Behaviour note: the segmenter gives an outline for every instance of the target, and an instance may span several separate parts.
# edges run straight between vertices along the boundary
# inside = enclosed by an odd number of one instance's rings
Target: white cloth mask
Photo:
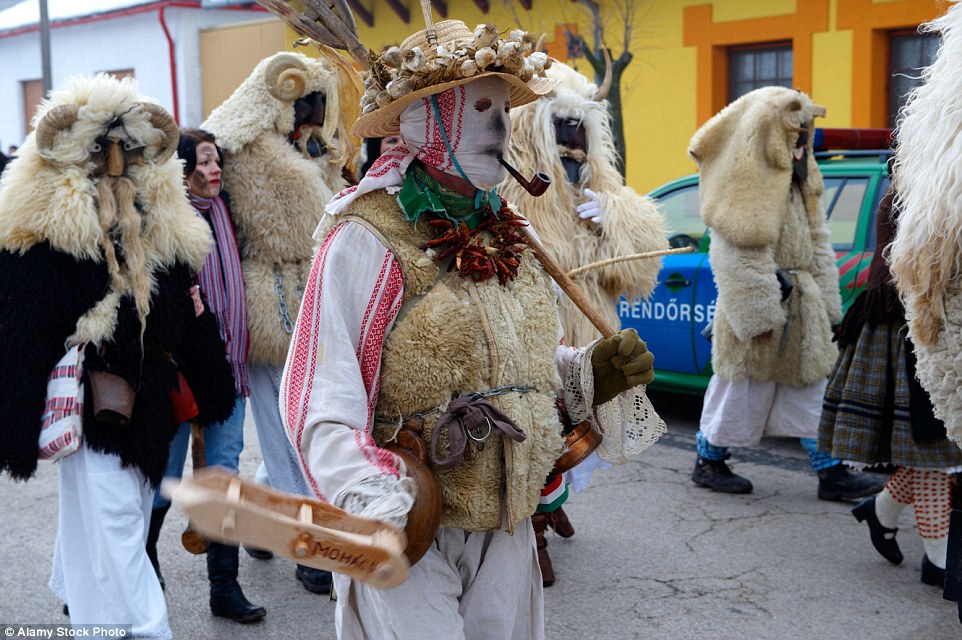
[[[461,176],[448,152],[436,115],[439,111],[446,136],[455,160],[467,178],[475,186],[487,192],[506,178],[506,172],[496,158],[505,153],[511,129],[511,123],[508,112],[510,105],[509,85],[501,78],[487,77],[454,87],[436,95],[437,113],[430,96],[416,101],[407,107],[401,116],[401,132],[406,144],[422,162],[446,173]]]

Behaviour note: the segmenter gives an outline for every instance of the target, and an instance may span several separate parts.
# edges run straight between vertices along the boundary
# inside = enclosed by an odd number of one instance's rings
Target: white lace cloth
[[[628,456],[639,454],[656,442],[667,430],[665,423],[655,411],[648,397],[644,386],[635,387],[624,392],[602,405],[592,408],[591,403],[594,393],[593,369],[591,362],[591,354],[598,341],[575,353],[564,384],[564,397],[572,423],[577,424],[586,419],[591,419],[604,437],[596,452],[601,460],[614,464],[622,464],[628,461]]]
[[[379,474],[364,479],[348,487],[334,498],[334,505],[351,513],[361,516],[386,522],[402,530],[407,526],[407,516],[414,504],[416,495],[416,487],[413,479],[405,476],[399,478],[386,474]]]

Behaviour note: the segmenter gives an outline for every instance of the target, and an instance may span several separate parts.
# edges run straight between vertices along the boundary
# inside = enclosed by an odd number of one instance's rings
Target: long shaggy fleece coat
[[[698,130],[692,139],[689,152],[700,166],[701,216],[711,230],[710,259],[719,294],[713,339],[712,365],[716,374],[730,382],[749,378],[807,387],[829,375],[838,354],[832,340],[831,325],[842,318],[837,269],[819,199],[824,183],[812,154],[814,104],[803,93],[779,87],[768,87],[751,92],[726,107]],[[808,176],[799,186],[792,181],[792,152],[799,133],[786,127],[785,121],[808,128]],[[794,290],[785,302],[775,273],[780,269],[790,271]],[[769,339],[757,338],[771,330]]]
[[[38,437],[49,372],[62,355],[69,336],[87,342],[87,363],[109,368],[135,382],[136,396],[131,423],[122,428],[94,420],[88,383],[83,438],[94,450],[119,454],[124,464],[139,467],[153,484],[158,483],[166,466],[169,443],[176,429],[171,413],[170,392],[177,380],[173,357],[194,391],[204,422],[224,419],[233,411],[233,382],[215,320],[209,312],[196,318],[188,291],[194,273],[210,249],[210,232],[188,203],[180,164],[174,157],[160,164],[150,161],[162,137],[135,105],[145,101],[132,82],[102,77],[78,79],[40,106],[35,124],[58,105],[80,105],[77,122],[57,134],[52,148],[40,151],[31,133],[0,181],[0,332],[4,356],[0,361],[0,468],[18,479],[28,479],[36,470]],[[107,124],[121,118],[132,145],[145,144],[146,164],[130,167],[127,175],[134,187],[150,296],[149,312],[143,329],[131,290],[117,290],[109,275],[101,244],[102,229],[98,220],[97,179],[89,176],[89,149]],[[96,307],[81,328],[77,319]],[[116,245],[119,256],[125,247]]]
[[[291,328],[284,321],[296,319],[314,252],[312,236],[323,214],[324,207],[334,194],[347,184],[341,175],[347,155],[332,152],[315,159],[306,157],[287,141],[295,125],[294,101],[316,91],[327,96],[326,122],[338,123],[341,117],[337,108],[338,76],[327,61],[293,53],[279,53],[262,61],[230,97],[213,111],[202,127],[214,134],[225,153],[223,181],[231,196],[231,208],[241,253],[247,296],[251,347],[249,356],[251,363],[282,366],[287,356]],[[303,88],[285,100],[274,96],[266,72],[276,60],[289,60],[301,67],[291,69],[303,79]],[[288,311],[286,320],[280,311],[281,295]]]
[[[592,100],[598,88],[571,68],[556,61],[547,72],[548,77],[561,78],[561,84],[546,97],[511,111],[512,131],[508,156],[510,162],[528,177],[541,170],[551,177],[552,185],[542,197],[532,197],[511,178],[500,185],[501,194],[525,213],[545,245],[566,272],[582,265],[619,256],[667,248],[664,219],[652,201],[626,186],[616,167],[607,103]],[[621,326],[615,305],[619,296],[647,297],[654,288],[660,267],[659,258],[622,262],[592,270],[578,280],[589,299],[615,331]],[[574,119],[582,122],[587,135],[588,151],[578,182],[574,185],[568,180],[559,154],[554,125],[554,119]],[[577,347],[584,346],[601,335],[568,298],[562,298],[561,312],[566,344]],[[603,216],[601,225],[578,217],[576,207],[586,201],[585,188],[598,194]]]
[[[918,378],[930,396],[938,418],[944,421],[949,437],[962,445],[962,333],[962,149],[959,145],[962,119],[962,5],[953,3],[943,17],[922,28],[941,35],[942,44],[936,59],[923,73],[924,84],[913,93],[904,111],[899,127],[899,143],[894,181],[901,210],[896,237],[890,248],[890,260],[892,275],[905,304],[910,336],[916,345]]]

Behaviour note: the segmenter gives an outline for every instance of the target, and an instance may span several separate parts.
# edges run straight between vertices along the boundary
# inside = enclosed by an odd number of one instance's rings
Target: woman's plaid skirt
[[[889,463],[894,465],[921,468],[947,469],[962,466],[962,450],[948,438],[932,441],[917,441],[913,438],[911,396],[906,360],[909,345],[904,324],[883,323],[875,326],[865,323],[858,340],[842,351],[827,385],[819,429],[818,449],[840,459],[866,464]]]

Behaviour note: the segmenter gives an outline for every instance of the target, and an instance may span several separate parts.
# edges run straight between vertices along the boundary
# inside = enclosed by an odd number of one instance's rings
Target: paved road
[[[923,551],[910,510],[903,512],[898,538],[907,561],[898,567],[890,566],[870,545],[867,528],[850,516],[850,504],[821,502],[815,498],[816,480],[797,441],[765,440],[760,447],[737,451],[736,470],[754,480],[755,493],[744,496],[717,495],[690,483],[699,399],[653,395],[654,404],[669,424],[669,434],[636,461],[597,473],[591,487],[571,498],[567,510],[578,533],[568,541],[554,536],[548,542],[559,582],[545,592],[548,639],[772,639],[785,640],[818,638],[959,640],[962,634],[953,603],[942,600],[938,590],[920,583],[918,567]],[[295,582],[293,565],[285,560],[258,561],[242,556],[241,580],[249,599],[269,609],[267,619],[248,627],[213,618],[208,610],[205,558],[188,555],[178,541],[185,522],[181,513],[170,513],[159,545],[174,637],[190,639],[225,638],[236,640],[279,638],[333,639],[333,604],[327,597],[309,594]],[[0,478],[0,623],[52,623],[65,621],[59,603],[46,586],[56,521],[56,466],[44,464],[35,479],[23,485]],[[251,477],[260,458],[251,424],[241,472]]]

